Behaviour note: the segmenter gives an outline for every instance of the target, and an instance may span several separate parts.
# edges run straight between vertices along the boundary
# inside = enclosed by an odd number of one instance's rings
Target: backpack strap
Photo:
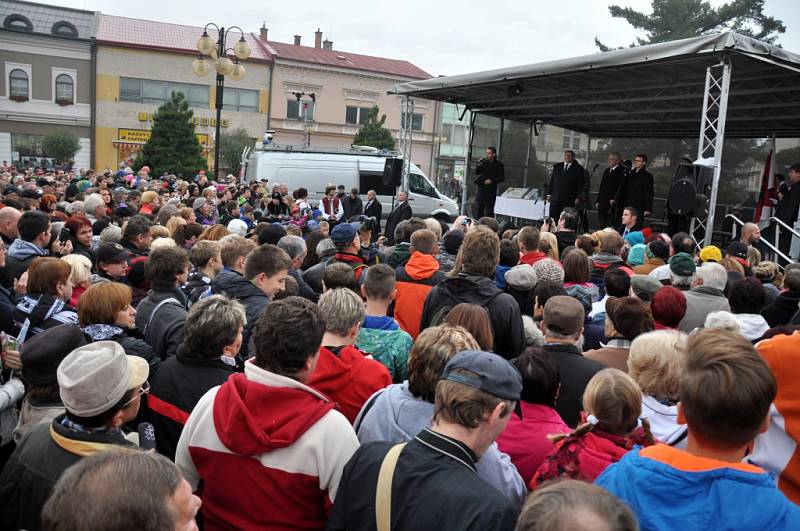
[[[381,465],[378,478],[376,494],[376,527],[377,531],[391,531],[391,492],[393,477],[399,457],[406,443],[396,445],[391,448],[384,458]]]
[[[183,307],[183,305],[176,299],[172,297],[163,300],[158,303],[153,310],[142,332],[144,338],[147,339],[147,332],[156,314],[160,308],[166,304],[174,304]]]

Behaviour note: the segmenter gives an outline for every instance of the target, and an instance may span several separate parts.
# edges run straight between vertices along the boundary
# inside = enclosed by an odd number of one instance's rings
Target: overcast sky
[[[408,60],[435,76],[473,72],[496,67],[518,65],[595,53],[594,37],[598,36],[605,44],[621,46],[634,42],[637,34],[625,21],[611,18],[606,3],[598,0],[489,0],[402,0],[398,1],[304,0],[297,2],[278,1],[138,0],[127,2],[116,0],[53,0],[45,3],[100,11],[107,14],[201,26],[208,21],[227,26],[236,24],[246,31],[256,32],[265,20],[272,40],[291,42],[294,34],[302,35],[304,45],[313,45],[313,32],[319,27],[337,50]],[[797,0],[766,0],[766,13],[783,21],[788,30],[778,41],[784,48],[800,54],[800,11]],[[613,3],[649,12],[650,0],[627,0]],[[712,0],[714,6],[725,2]]]

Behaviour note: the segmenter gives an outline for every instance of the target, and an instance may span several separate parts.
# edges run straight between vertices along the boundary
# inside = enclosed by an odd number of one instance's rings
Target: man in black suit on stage
[[[579,210],[583,207],[588,176],[584,169],[575,159],[575,152],[567,149],[564,153],[564,162],[557,163],[553,167],[551,177],[547,187],[546,200],[550,202],[549,217],[555,220],[559,219],[562,210],[566,207],[573,207]]]
[[[608,167],[603,173],[599,189],[598,189],[595,207],[598,213],[599,224],[599,228],[612,227],[616,225],[618,218],[615,214],[616,208],[614,201],[616,193],[625,176],[626,169],[622,162],[622,156],[617,152],[611,152],[608,157]]]
[[[395,238],[394,233],[397,226],[401,221],[410,219],[412,216],[412,210],[408,202],[407,193],[402,191],[397,194],[398,203],[394,209],[389,215],[384,233],[386,240],[385,244],[388,246],[395,245]]]
[[[795,164],[791,166],[788,176],[790,179],[781,185],[778,195],[779,199],[774,216],[793,228],[798,216],[800,209],[800,164]],[[792,236],[791,232],[781,227],[779,243],[777,241],[779,250],[786,255],[791,257],[790,252]],[[781,259],[782,264],[785,262]],[[774,228],[772,232],[774,235]]]
[[[375,218],[377,223],[374,234],[380,234],[381,230],[382,214],[382,206],[380,202],[377,198],[375,190],[369,190],[367,193],[367,201],[364,207],[364,215]]]
[[[479,160],[476,167],[476,172],[477,176],[474,181],[478,188],[476,200],[477,206],[476,219],[486,216],[489,217],[494,217],[494,207],[497,195],[498,184],[504,181],[505,176],[503,163],[497,160],[496,148],[489,146],[486,151],[486,157]]]
[[[617,207],[624,208],[630,206],[635,207],[640,214],[639,222],[644,223],[645,219],[652,211],[653,207],[654,185],[653,176],[646,170],[647,158],[646,154],[637,154],[634,159],[634,163],[633,167],[622,181],[615,195],[615,203]]]

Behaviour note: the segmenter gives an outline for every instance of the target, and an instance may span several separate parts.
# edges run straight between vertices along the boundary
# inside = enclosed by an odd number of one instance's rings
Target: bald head
[[[759,226],[754,223],[747,222],[742,226],[741,235],[741,241],[749,245],[752,245],[760,239],[760,230]]]
[[[17,224],[21,216],[21,211],[9,206],[0,209],[0,232],[8,238],[13,239],[17,238],[19,235]]]

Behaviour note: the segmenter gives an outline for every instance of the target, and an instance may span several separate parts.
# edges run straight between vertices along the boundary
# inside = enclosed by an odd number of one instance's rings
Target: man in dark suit
[[[367,192],[367,201],[364,207],[364,215],[376,218],[376,229],[374,234],[380,234],[381,230],[382,214],[382,206],[379,200],[377,200],[376,193],[373,189]]]
[[[497,160],[496,151],[496,147],[488,147],[486,151],[486,157],[479,160],[477,164],[476,171],[477,176],[474,182],[478,186],[478,190],[476,200],[477,206],[476,219],[486,216],[489,217],[494,217],[494,209],[497,193],[498,183],[503,182],[505,177],[503,163]]]
[[[388,218],[384,235],[386,239],[385,244],[390,246],[395,244],[395,240],[394,233],[397,226],[401,221],[410,219],[412,216],[412,209],[408,203],[407,192],[399,192],[397,197],[398,203],[395,208],[390,214]]]
[[[566,150],[564,154],[564,162],[555,164],[547,187],[546,198],[550,202],[549,217],[557,221],[564,207],[574,207],[580,211],[585,199],[584,194],[586,187],[587,175],[584,169],[575,159],[575,153],[571,150]]]
[[[800,163],[791,166],[790,170],[788,174],[789,179],[781,185],[778,195],[779,199],[774,216],[793,228],[796,220],[798,219],[798,211],[800,208]],[[778,244],[779,251],[790,257],[790,252],[792,233],[781,226],[780,236]]]
[[[646,217],[652,212],[654,191],[653,176],[646,170],[647,158],[646,154],[637,154],[634,159],[634,163],[633,167],[622,181],[615,195],[615,206],[624,208],[630,206],[635,207],[640,214],[640,221],[643,222]]]
[[[625,176],[626,169],[622,163],[621,155],[617,152],[611,152],[608,157],[608,167],[603,173],[599,189],[598,189],[595,207],[598,213],[599,228],[611,227],[615,225],[617,221],[617,216],[615,215],[616,207],[614,203],[616,193]]]

